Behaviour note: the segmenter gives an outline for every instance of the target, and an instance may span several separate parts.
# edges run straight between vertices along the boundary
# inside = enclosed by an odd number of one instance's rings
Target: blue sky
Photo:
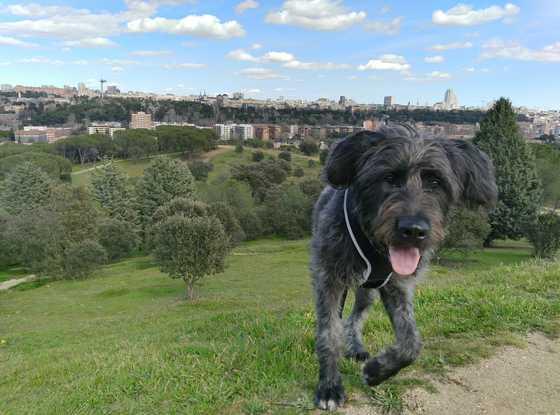
[[[381,103],[384,95],[394,95],[398,103],[433,103],[442,100],[445,89],[454,88],[462,105],[481,105],[501,96],[509,96],[515,105],[558,109],[560,94],[558,75],[560,67],[560,0],[515,1],[511,3],[495,1],[445,1],[307,0],[155,0],[91,1],[41,0],[30,3],[18,2],[0,2],[0,83],[35,85],[87,83],[96,87],[95,80],[103,77],[122,89],[190,94],[205,90],[210,94],[240,91],[257,98],[278,97],[313,99],[343,95],[363,103]]]

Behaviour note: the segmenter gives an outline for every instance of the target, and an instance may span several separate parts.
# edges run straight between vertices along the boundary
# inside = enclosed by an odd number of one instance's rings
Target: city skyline
[[[217,1],[207,2],[192,0],[126,0],[122,2],[60,1],[10,2],[0,6],[0,83],[38,86],[43,84],[74,85],[84,81],[89,88],[99,88],[100,78],[124,91],[136,90],[189,96],[206,90],[210,95],[238,92],[259,99],[283,97],[310,100],[321,98],[337,99],[342,95],[361,103],[382,103],[385,96],[393,96],[398,104],[441,102],[444,90],[451,89],[460,97],[460,105],[481,107],[501,96],[510,97],[516,106],[558,110],[556,76],[560,62],[560,38],[553,26],[560,15],[560,4],[551,0],[503,2],[471,1],[467,5],[454,1],[439,1],[427,6],[402,1],[384,2],[356,0]]]

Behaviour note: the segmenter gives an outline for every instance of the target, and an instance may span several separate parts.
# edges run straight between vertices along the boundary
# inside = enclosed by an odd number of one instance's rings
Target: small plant
[[[261,151],[256,151],[252,153],[252,160],[255,162],[259,162],[265,158],[265,154]]]
[[[560,250],[560,216],[552,212],[539,215],[535,223],[529,226],[527,234],[529,241],[533,244],[535,256],[542,258],[553,258]]]
[[[278,158],[281,160],[286,160],[284,161],[290,162],[292,159],[292,154],[288,151],[283,151],[278,154]]]
[[[294,170],[293,175],[296,177],[303,177],[305,174],[304,169],[300,167],[299,167]]]

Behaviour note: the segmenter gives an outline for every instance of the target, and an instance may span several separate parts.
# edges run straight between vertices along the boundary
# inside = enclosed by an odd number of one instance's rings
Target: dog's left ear
[[[325,168],[325,173],[326,179],[330,185],[336,188],[343,188],[349,186],[356,174],[358,159],[369,149],[385,137],[384,135],[376,132],[362,131],[361,132],[345,138],[337,142],[330,151]]]
[[[461,197],[462,201],[466,206],[471,207],[481,206],[489,208],[495,206],[497,199],[497,188],[495,180],[495,172],[493,164],[488,155],[469,142],[461,140],[444,140],[443,144],[453,169],[462,186],[462,193]]]

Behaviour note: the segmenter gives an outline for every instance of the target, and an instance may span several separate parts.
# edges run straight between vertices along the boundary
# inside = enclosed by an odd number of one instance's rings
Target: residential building
[[[236,139],[244,141],[249,139],[253,139],[254,137],[254,129],[252,125],[250,124],[240,124],[234,126],[233,135],[233,139]]]
[[[445,93],[444,98],[444,109],[448,110],[457,109],[459,108],[459,103],[458,99],[456,95],[452,89],[448,89]]]
[[[384,106],[387,107],[391,107],[395,105],[396,103],[395,97],[393,96],[385,96],[384,99]]]
[[[52,143],[68,137],[73,131],[71,128],[52,128],[44,126],[27,126],[22,130],[15,131],[15,141],[24,144],[29,144],[41,142],[48,143]]]
[[[120,90],[117,86],[113,85],[108,85],[105,92],[108,95],[116,95],[120,94],[121,91]]]
[[[139,112],[137,113],[132,113],[131,117],[130,128],[133,129],[153,129],[154,127],[151,114],[143,112]]]
[[[254,134],[255,138],[264,141],[270,141],[269,126],[265,124],[263,125],[254,125]]]
[[[107,135],[113,138],[115,132],[125,130],[120,122],[93,122],[88,128],[88,134],[91,135],[98,134],[103,135]]]
[[[16,130],[19,126],[19,122],[16,113],[1,113],[0,116],[0,130]]]

